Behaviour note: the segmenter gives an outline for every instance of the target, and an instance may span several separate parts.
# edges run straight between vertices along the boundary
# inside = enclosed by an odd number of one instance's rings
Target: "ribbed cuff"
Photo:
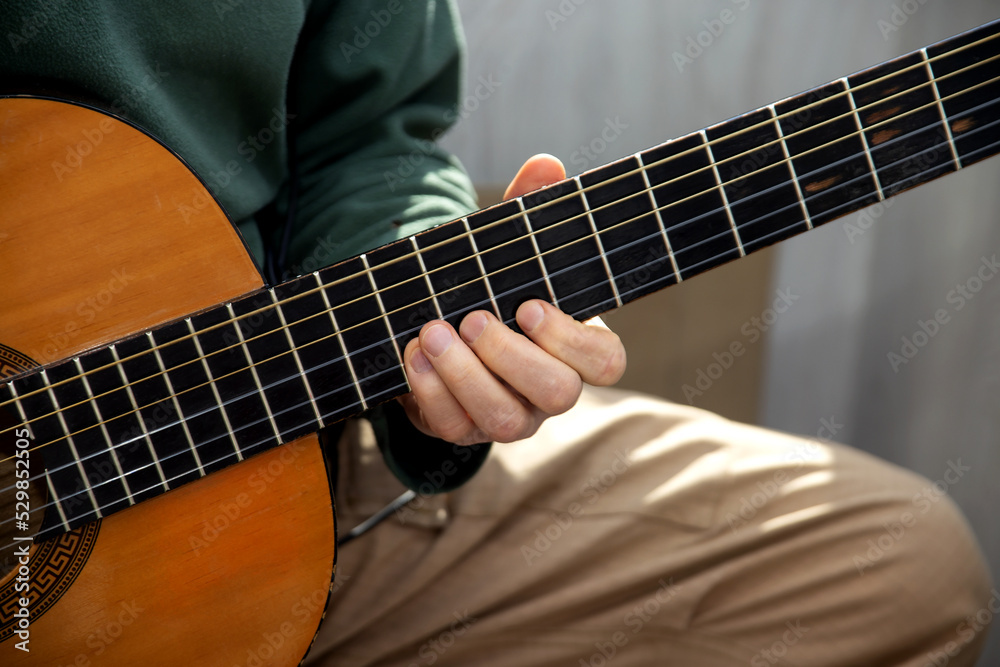
[[[402,406],[396,401],[391,401],[369,410],[364,416],[372,423],[376,438],[386,464],[398,479],[407,487],[422,495],[432,495],[454,490],[469,480],[480,468],[490,452],[492,442],[461,446],[424,434],[411,423]]]

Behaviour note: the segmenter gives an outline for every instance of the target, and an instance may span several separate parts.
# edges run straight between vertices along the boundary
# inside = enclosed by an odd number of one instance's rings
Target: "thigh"
[[[446,496],[423,497],[339,553],[337,589],[311,659],[319,665],[560,664],[729,664],[924,664],[934,652],[955,644],[950,664],[966,664],[985,633],[962,623],[988,600],[987,577],[971,534],[949,500],[933,493],[925,480],[848,448],[737,424],[699,410],[615,390],[588,390],[576,409],[548,421],[536,437],[495,448],[483,470],[463,488]],[[363,432],[343,454],[341,525],[355,522],[402,490],[384,472]]]

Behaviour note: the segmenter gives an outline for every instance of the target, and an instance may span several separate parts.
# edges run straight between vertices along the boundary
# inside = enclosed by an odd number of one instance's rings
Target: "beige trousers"
[[[785,435],[724,420],[707,412],[620,391],[587,389],[577,408],[547,422],[536,436],[515,444],[497,445],[480,474],[458,491],[442,496],[423,496],[339,552],[335,592],[308,665],[557,665],[580,666],[681,665],[685,666],[972,665],[999,601],[972,533],[945,491],[968,471],[959,458],[949,461],[935,483],[843,446]],[[403,490],[386,470],[369,434],[353,426],[341,447],[338,511],[341,533],[366,518]],[[822,436],[835,435],[838,425],[833,420],[816,425]]]

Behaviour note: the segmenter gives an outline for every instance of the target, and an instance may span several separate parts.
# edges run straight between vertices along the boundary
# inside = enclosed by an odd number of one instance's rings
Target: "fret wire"
[[[960,94],[963,94],[987,84],[991,83],[1000,77],[996,77],[996,78],[983,82],[980,83],[965,89],[961,91],[959,91],[948,97],[953,97]],[[962,72],[972,68],[973,67],[978,66],[996,58],[996,57],[1000,57],[1000,56],[995,56],[991,58],[983,61],[981,61],[975,65],[959,70],[948,75],[946,76],[951,76]],[[920,107],[918,107],[907,112],[908,113],[912,113],[930,105],[923,105]],[[954,50],[952,51],[937,57],[942,57],[945,55],[950,55],[955,52],[958,52]],[[928,84],[918,84],[920,85],[916,86],[909,90],[914,90],[920,87],[921,86],[926,85]],[[817,150],[823,147],[824,146],[820,146],[813,149],[811,150]],[[243,316],[244,318],[252,313],[249,313]],[[735,159],[740,156],[733,156],[735,157],[729,159]],[[861,86],[860,86],[854,90],[858,90],[862,87]],[[871,127],[874,127],[879,124],[875,124]],[[956,117],[963,115],[964,114],[959,114]],[[606,182],[610,182],[610,180],[614,180],[616,179],[611,179]],[[947,78],[945,77],[941,77],[941,79]],[[674,159],[678,156],[673,156]],[[94,369],[95,371],[101,369]],[[986,41],[985,39],[983,40],[979,40],[982,41]],[[883,100],[878,101],[881,102],[885,100]],[[903,94],[901,93],[896,93],[899,94]],[[906,92],[908,91],[904,91],[902,92]],[[831,119],[829,120],[833,120],[835,119]],[[826,121],[824,122],[828,122],[830,121]],[[829,142],[827,143],[831,143],[833,142]],[[883,144],[883,146],[885,145],[887,144]],[[779,164],[781,163],[777,163],[775,164]],[[677,203],[679,202],[675,202],[675,204]],[[467,227],[467,223],[466,221],[466,225]],[[487,279],[487,283],[488,285],[488,281]],[[853,104],[853,99],[852,102]],[[818,123],[817,126],[819,125]]]
[[[52,501],[39,509],[47,509],[48,506],[54,504],[57,510],[60,521],[66,531],[70,530],[68,518],[64,510],[62,500],[56,491],[47,467],[43,473]],[[9,381],[8,385],[14,398],[14,402],[25,424],[25,428],[28,428],[29,434],[33,440],[38,438],[29,424],[26,413],[22,405],[14,383]],[[12,517],[6,521],[14,520]],[[0,525],[7,522],[4,520]],[[33,479],[37,479],[37,474]],[[10,489],[4,489],[5,492]]]
[[[13,403],[24,421],[24,425],[28,430],[32,440],[36,439],[36,436],[31,426],[31,421],[28,420],[26,413],[22,405],[15,385],[13,381],[7,383],[11,393],[14,398]]]
[[[912,134],[917,133],[921,131],[926,128],[919,128],[916,130],[914,130],[891,141],[883,144],[880,146],[885,147],[891,143],[895,141],[900,141]],[[703,214],[700,216],[695,217],[697,218],[690,219],[676,225],[672,229],[676,229],[687,224],[690,224],[705,216],[708,214]],[[981,106],[987,106],[994,102],[987,102],[980,106],[980,107],[976,107],[963,112],[963,114],[958,114],[956,117],[971,113],[978,110]],[[824,169],[848,161],[857,156],[850,156],[848,157],[833,163],[831,165],[827,165],[823,167]],[[840,184],[837,189],[841,187],[857,180],[860,178],[865,178],[864,174],[863,176],[852,179],[846,182]],[[973,134],[988,127],[988,125],[980,127],[973,131],[967,134],[969,135]],[[744,223],[744,226],[757,222],[769,216],[764,216],[764,218],[759,218],[755,220]],[[775,186],[762,191],[757,194],[764,194],[771,190],[775,187],[781,187],[779,186]],[[690,247],[684,250],[689,250],[701,244],[701,242]],[[381,343],[375,343],[364,349],[368,349],[377,345]],[[668,207],[676,204],[678,202],[675,202],[662,208],[668,208]],[[630,221],[623,221],[623,222],[618,225],[625,224]],[[521,261],[529,261],[533,258],[529,258],[526,260]],[[909,159],[907,158],[902,158],[901,160]],[[727,230],[724,235],[729,233]],[[251,362],[251,365],[257,365],[255,364]],[[927,148],[922,152],[926,152]],[[911,178],[906,180],[912,180]],[[714,236],[709,238],[715,238]],[[354,325],[359,327],[360,325]],[[912,155],[908,157],[913,157]],[[886,166],[891,166],[890,164]],[[840,206],[836,208],[841,208]],[[717,211],[721,209],[716,209]],[[313,342],[318,342],[317,340]],[[458,288],[456,287],[451,289]],[[713,212],[709,212],[709,214],[711,213]],[[710,239],[706,239],[706,241],[708,240]],[[770,215],[772,214],[767,214]],[[505,267],[508,268],[510,267]],[[363,324],[365,323],[360,323]],[[386,341],[381,341],[384,342]],[[267,360],[262,360],[265,361]]]
[[[439,303],[438,298],[431,282],[429,273],[424,262],[422,254],[414,236],[410,236],[409,239],[413,253],[417,259],[426,285],[436,311],[440,319],[444,319],[444,315]]]
[[[467,237],[473,249],[473,252],[488,293],[490,302],[498,319],[502,319],[502,315],[495,297],[488,273],[482,261],[482,256],[470,227],[467,217],[463,217],[462,221],[466,230]],[[445,291],[447,292],[461,286],[455,286]],[[441,268],[445,268],[458,262],[453,262]]]
[[[1000,36],[999,34],[994,34],[973,42],[941,54],[930,59],[932,61],[947,57],[994,39]],[[852,90],[859,91],[866,87],[883,81],[887,78],[910,70],[923,65],[923,62],[918,64],[906,67],[894,73],[866,83],[859,86]],[[1000,55],[991,57],[938,78],[937,80],[943,80],[950,77],[967,71],[997,59]],[[850,87],[847,91],[829,97],[819,102],[813,103],[795,111],[797,113],[821,103],[829,101],[846,94],[851,101],[852,108],[854,108],[853,99],[850,94]],[[878,104],[915,90],[930,83],[919,84],[909,89],[901,91],[881,99],[872,104]],[[733,156],[728,159],[733,160],[770,145],[775,142],[770,142],[761,146],[757,146],[743,153]],[[759,123],[748,127],[734,133],[724,138],[730,138],[751,130],[763,125]],[[571,195],[566,195],[552,200],[539,206],[539,208],[554,204]],[[965,93],[993,81],[991,80],[971,87],[957,93],[955,95]],[[844,116],[831,118],[818,124],[809,129],[814,129],[824,124],[838,120]],[[691,149],[676,155],[665,159],[667,160],[677,159],[696,149]],[[602,184],[602,185],[627,176],[631,175],[631,172],[626,172]],[[490,223],[490,226],[502,223],[506,221],[504,218]],[[312,291],[290,297],[289,300],[303,296],[312,292]],[[957,35],[938,44],[942,44],[957,38],[962,35]],[[259,311],[255,311],[244,314],[240,319],[244,317],[248,317]],[[907,112],[907,114],[925,108],[922,106]],[[818,149],[823,147],[818,147],[802,153],[804,155]],[[391,261],[398,261],[406,258],[408,256],[402,256]],[[167,345],[178,342],[183,339],[179,339],[175,341],[170,341],[164,345]],[[339,282],[352,278],[349,276],[334,282]],[[789,112],[778,117],[779,119],[788,115],[793,112]],[[440,242],[441,244],[454,240],[454,238]],[[880,190],[878,193],[881,198],[885,198]],[[88,372],[94,372],[102,368],[96,368]],[[221,323],[213,326],[222,326],[226,323]],[[878,123],[871,126],[873,128],[881,123]],[[5,404],[0,403],[0,408]],[[857,111],[855,107],[854,111],[855,115]]]
[[[396,353],[396,357],[401,368],[403,365],[403,356],[399,348],[397,341],[380,295],[380,291],[375,282],[372,271],[367,259],[367,254],[361,254],[360,257],[365,268],[365,272],[379,308],[379,310],[382,314],[381,317],[389,334],[389,338]],[[362,326],[358,324],[353,327]]]
[[[99,519],[103,516],[98,508],[98,504],[89,479],[83,467],[82,460],[80,456],[63,414],[48,377],[46,370],[43,368],[39,374],[40,377],[47,388],[47,392],[52,403],[56,409],[55,414],[63,430],[66,434],[65,438],[80,474],[81,480],[97,514]]]
[[[333,337],[338,341],[343,355],[343,359],[345,359],[353,381],[354,386],[357,392],[364,410],[368,409],[365,397],[360,385],[353,363],[353,360],[348,352],[331,304],[326,293],[326,290],[317,271],[312,273],[320,287],[319,291],[322,296],[326,310],[329,315],[334,331]]]
[[[836,208],[842,208],[853,204],[864,199],[864,197],[858,197]],[[400,389],[406,388],[406,384],[401,384],[379,393],[387,393]],[[709,258],[692,266],[691,268],[696,268],[701,265],[714,260],[716,258]],[[647,263],[628,271],[625,275],[641,269],[653,262],[647,262]],[[787,230],[786,228],[771,233],[761,238],[767,238],[781,233]],[[911,180],[918,178],[923,175],[923,171],[903,181],[904,183]],[[577,292],[573,294],[578,294],[592,289],[596,286],[590,286],[577,291]],[[265,443],[270,440],[269,438],[267,441],[262,441],[250,446],[248,449],[250,449]],[[998,144],[995,143],[983,148],[978,150],[987,150]],[[696,245],[707,242],[712,239],[708,238],[703,240]],[[632,242],[626,245],[632,245],[641,241],[640,239]],[[6,521],[0,521],[0,525],[7,523],[13,519],[9,519]],[[730,233],[727,231],[716,236],[722,236],[727,235]],[[572,270],[572,267],[567,267],[561,270],[562,271]],[[388,369],[375,374],[377,375],[388,371],[392,369]],[[656,236],[656,233],[645,238],[652,238]],[[286,409],[286,411],[293,409],[300,406],[294,406],[291,408]],[[338,389],[328,393],[334,393],[341,390]],[[176,477],[182,476],[188,473],[183,473],[180,475]],[[981,130],[985,128],[989,126],[982,126]],[[42,507],[47,507],[50,505],[46,505]],[[930,148],[925,150],[931,150]],[[635,289],[641,289],[640,287]],[[632,291],[637,291],[635,290],[629,290]],[[537,280],[533,282],[537,282]]]
[[[146,333],[154,354],[154,358],[159,366],[176,412],[179,417],[178,422],[181,426],[195,460],[199,474],[202,478],[206,474],[192,436],[187,423],[187,418],[181,408],[178,398],[179,394],[174,389],[159,351],[152,330]]]
[[[771,115],[775,118],[775,125],[779,138],[781,147],[792,176],[792,182],[799,199],[801,208],[808,230],[814,229],[812,221],[806,206],[805,199],[800,184],[796,169],[785,140],[784,134],[780,121],[776,119],[777,113],[774,103],[766,107],[771,111]]]
[[[639,171],[642,175],[645,186],[645,193],[648,197],[659,226],[662,237],[669,256],[676,280],[678,284],[683,281],[676,258],[673,251],[671,243],[667,234],[666,226],[663,220],[661,212],[655,200],[652,186],[647,173],[647,167],[640,155],[639,162],[640,166]]]
[[[623,305],[620,298],[616,280],[613,274],[595,221],[585,194],[580,196],[592,231],[607,275],[614,295],[615,301],[618,307]],[[575,176],[573,179],[582,194],[585,189],[579,177]]]
[[[956,168],[960,170],[963,166],[957,153],[956,146],[947,114],[944,108],[936,78],[933,72],[926,47],[920,50],[928,76],[932,85],[931,87],[935,98],[948,141],[949,146]]]
[[[848,97],[855,122],[864,150],[864,154],[871,170],[879,200],[884,202],[885,198],[882,184],[871,154],[871,148],[853,96],[848,78],[845,77],[839,80],[842,81],[848,92]],[[913,89],[906,91],[910,93]]]
[[[237,441],[224,403],[218,391],[213,374],[207,362],[207,358],[202,347],[196,331],[194,328],[192,319],[189,316],[185,321],[193,339],[198,356],[201,360],[202,366],[208,380],[208,383],[219,407],[219,412],[225,424],[231,440],[238,461],[245,460]]]
[[[713,174],[718,184],[717,189],[723,201],[723,207],[727,216],[741,257],[746,255],[746,254],[731,208],[730,203],[720,176],[716,160],[705,130],[701,130],[699,133],[707,151]]]
[[[171,490],[166,481],[165,475],[160,463],[159,458],[153,446],[145,421],[140,412],[140,408],[132,390],[131,384],[125,374],[116,346],[113,343],[109,348],[116,363],[116,367],[123,383],[123,387],[126,391],[128,396],[138,423],[142,432],[142,437],[145,441],[149,452],[155,465],[156,469],[164,487],[164,491]]]
[[[74,363],[79,373],[91,405],[106,443],[111,443],[112,440],[106,426],[108,420],[105,420],[95,399],[89,382],[85,374],[79,357],[74,357]],[[130,506],[136,504],[124,471],[114,447],[109,447],[109,452],[115,468],[119,474],[127,496]]]
[[[718,255],[708,258],[692,265],[688,270],[694,270],[703,265],[710,264],[720,257]],[[761,241],[771,237],[778,236],[788,230],[789,226],[769,233],[761,237]],[[713,239],[721,236],[725,236],[729,232],[724,232],[700,241],[699,244],[705,243]],[[634,272],[642,269],[653,262],[648,263],[629,271],[628,273]],[[847,206],[863,199],[863,197],[859,197],[847,203]],[[625,293],[627,295],[633,292],[639,291],[642,287],[637,287]]]
[[[249,369],[256,385],[273,431],[276,438],[280,441],[281,437],[280,431],[275,421],[269,402],[262,386],[256,368],[256,364],[250,355],[241,327],[235,322],[235,312],[231,303],[227,303],[226,307],[232,319],[233,326],[237,333],[239,340],[239,345],[248,364]]]
[[[520,211],[520,217],[523,221],[528,232],[527,236],[529,237],[542,273],[546,287],[552,300],[552,304],[559,308],[558,300],[550,280],[546,264],[537,242],[534,229],[527,214],[521,196],[514,199],[517,203]],[[528,258],[529,261],[535,258]],[[494,247],[489,250],[494,250]]]
[[[323,425],[323,418],[318,408],[310,382],[306,374],[300,358],[295,344],[291,336],[290,330],[280,305],[273,290],[269,290],[271,299],[274,304],[286,338],[288,343],[297,368],[303,380],[308,398],[319,425]]]
[[[50,475],[46,474],[46,482],[51,498],[55,500],[46,504],[42,509],[46,509],[50,506],[54,504],[57,510],[59,516],[59,520],[63,525],[66,532],[71,530],[68,519],[63,508],[63,502],[59,495],[56,491]]]

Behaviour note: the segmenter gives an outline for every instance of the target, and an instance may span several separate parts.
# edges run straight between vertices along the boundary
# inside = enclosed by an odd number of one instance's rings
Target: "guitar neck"
[[[456,325],[471,310],[486,308],[511,325],[518,305],[531,298],[546,299],[580,320],[594,316],[991,156],[1000,150],[1000,21],[978,29],[391,244],[273,288],[0,385],[0,402],[13,401],[38,443],[46,446],[46,480],[53,503],[38,538],[48,537],[109,514],[408,392],[400,353],[424,323],[440,317]]]

